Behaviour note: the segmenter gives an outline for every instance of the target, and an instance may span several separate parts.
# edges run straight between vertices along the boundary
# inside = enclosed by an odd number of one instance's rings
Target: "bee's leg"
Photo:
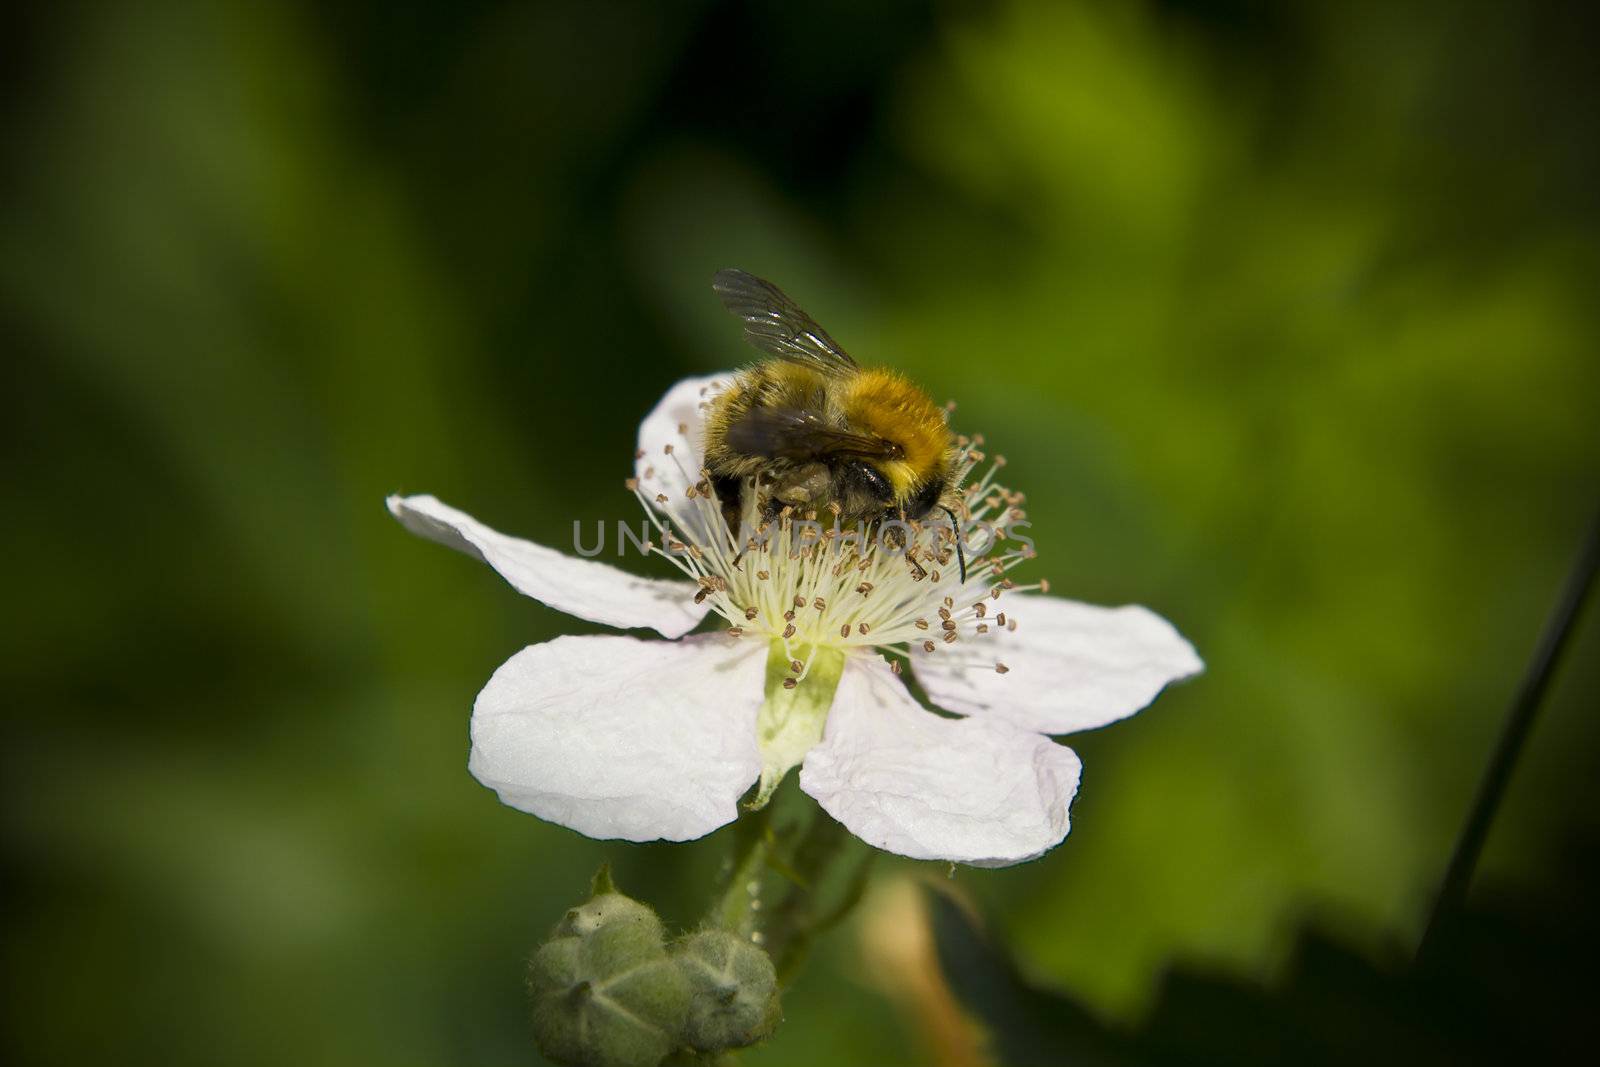
[[[768,497],[760,508],[759,524],[762,528],[768,526],[777,520],[784,509],[792,506],[774,494]]]
[[[711,477],[711,485],[721,506],[722,514],[732,536],[737,538],[740,532],[740,525],[743,509],[743,479],[732,475],[718,474]]]
[[[953,510],[948,507],[942,508],[951,519],[954,534],[956,551],[958,558],[961,582],[964,584],[966,580],[966,564],[964,555],[963,538],[959,522]]]
[[[740,546],[732,562],[733,566],[737,567],[754,539],[761,538],[763,544],[765,537],[770,536],[770,526],[778,517],[780,512],[788,505],[774,496],[766,499],[759,509],[757,529],[754,533],[754,538],[747,538]],[[741,529],[736,536],[745,532]]]

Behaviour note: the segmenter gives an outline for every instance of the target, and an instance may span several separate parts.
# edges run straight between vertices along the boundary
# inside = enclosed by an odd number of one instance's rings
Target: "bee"
[[[738,530],[747,491],[757,493],[760,521],[769,523],[787,507],[799,513],[828,509],[844,527],[871,527],[888,519],[919,521],[937,510],[946,513],[958,533],[960,457],[943,408],[905,376],[885,368],[863,368],[778,286],[740,270],[726,269],[716,273],[712,287],[727,310],[743,321],[745,340],[771,357],[747,367],[711,403],[705,430],[705,462],[730,530]]]

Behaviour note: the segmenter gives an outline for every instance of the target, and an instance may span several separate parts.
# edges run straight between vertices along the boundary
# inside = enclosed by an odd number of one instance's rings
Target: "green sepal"
[[[769,1035],[782,1017],[775,970],[767,954],[748,940],[722,930],[704,930],[684,938],[672,948],[672,957],[686,978],[690,1004],[684,1025],[684,1038],[691,1047],[706,1053],[750,1045]]]
[[[557,938],[540,948],[530,963],[529,980],[535,1037],[542,1053],[552,1061],[572,1067],[653,1067],[683,1043],[682,1026],[689,1004],[688,980],[666,952],[657,933],[645,924],[624,921],[604,925],[588,935]]]

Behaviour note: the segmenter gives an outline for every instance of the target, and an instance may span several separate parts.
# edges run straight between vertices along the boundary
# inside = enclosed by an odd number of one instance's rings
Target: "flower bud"
[[[645,905],[616,892],[603,870],[590,901],[568,912],[548,942],[533,956],[529,971],[535,1038],[545,1057],[570,1067],[653,1067],[683,1043],[681,1024],[689,1004],[687,980],[664,949],[661,920]]]
[[[660,920],[647,905],[615,891],[609,891],[595,896],[585,903],[569,910],[553,932],[553,937],[586,936],[594,933],[603,926],[620,923],[642,926],[652,931],[658,941],[663,937],[663,929]]]
[[[775,969],[767,954],[747,940],[722,930],[708,930],[690,935],[673,947],[673,958],[688,981],[689,1003],[683,1036],[690,1046],[702,1052],[747,1046],[770,1034],[781,1017]]]

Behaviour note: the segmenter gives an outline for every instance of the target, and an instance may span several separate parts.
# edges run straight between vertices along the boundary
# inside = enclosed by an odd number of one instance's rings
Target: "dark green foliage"
[[[1587,975],[1600,951],[1600,920],[1591,904],[1600,885],[1600,848],[1579,849],[1568,895],[1542,899],[1486,895],[1440,932],[1437,950],[1425,966],[1415,966],[1399,951],[1377,954],[1314,925],[1302,929],[1283,975],[1269,984],[1248,981],[1219,969],[1180,965],[1165,974],[1149,1015],[1136,1027],[1115,1026],[1090,1012],[1068,993],[1043,987],[1021,976],[1007,951],[979,928],[969,913],[944,892],[929,893],[943,972],[961,1001],[985,1027],[1001,1062],[1009,1067],[1068,1064],[1078,1067],[1183,1067],[1196,1064],[1326,1067],[1397,1063],[1418,1067],[1563,1062],[1592,1035],[1593,987]]]

